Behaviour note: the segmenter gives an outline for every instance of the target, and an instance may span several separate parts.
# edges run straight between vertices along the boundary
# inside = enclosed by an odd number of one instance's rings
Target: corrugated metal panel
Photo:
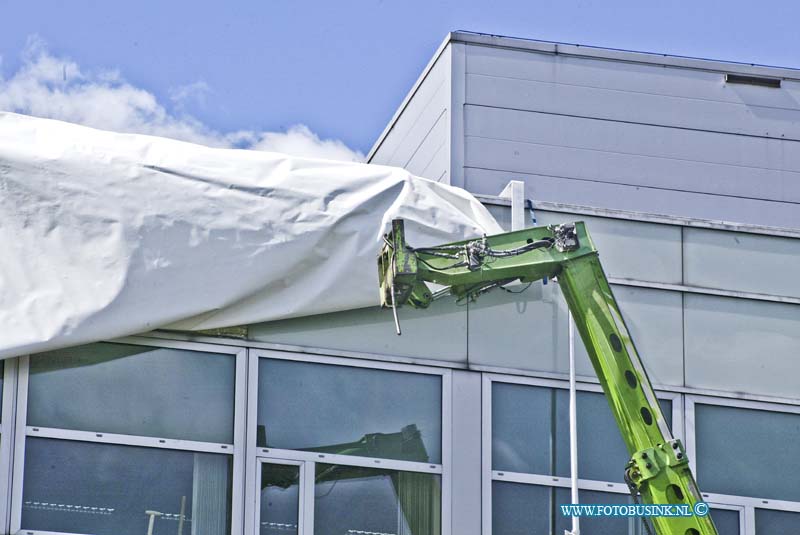
[[[684,237],[684,265],[685,281],[687,285],[793,297],[800,297],[800,240],[796,239],[703,229],[686,229]]]
[[[417,310],[405,307],[399,311],[403,336],[396,335],[391,311],[371,308],[278,321],[250,326],[249,337],[254,341],[393,356],[408,357],[462,363],[466,362],[467,346],[467,308],[456,307],[449,298],[434,303],[428,310]]]
[[[605,269],[609,277],[675,284],[681,283],[681,231],[679,227],[640,222],[634,222],[572,214],[534,210],[537,220],[537,224],[544,225],[581,220],[586,222],[588,230],[599,251]]]
[[[685,320],[686,386],[700,388],[778,397],[800,398],[800,383],[797,379],[797,371],[800,360],[800,306],[732,298],[685,294]]]

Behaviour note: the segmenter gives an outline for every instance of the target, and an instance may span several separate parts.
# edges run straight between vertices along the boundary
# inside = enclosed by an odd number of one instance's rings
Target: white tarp
[[[393,217],[405,218],[410,243],[424,246],[502,231],[481,204],[464,190],[415,177],[400,168],[299,158],[255,151],[216,149],[150,136],[110,133],[62,122],[0,112],[0,358],[144,332],[161,327],[195,330],[224,327],[377,305],[378,299],[376,254]]]

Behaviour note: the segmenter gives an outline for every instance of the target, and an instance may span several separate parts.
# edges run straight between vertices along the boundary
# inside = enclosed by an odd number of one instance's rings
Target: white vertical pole
[[[511,230],[513,231],[525,229],[525,183],[521,181],[509,181],[509,182],[498,197],[509,199],[511,202]]]
[[[571,503],[575,504],[579,504],[578,485],[577,417],[576,400],[575,348],[574,325],[573,315],[570,312],[568,317],[569,335],[569,380],[570,384],[569,405],[570,457],[571,499]],[[580,525],[578,516],[572,516],[572,530],[565,535],[580,535]]]

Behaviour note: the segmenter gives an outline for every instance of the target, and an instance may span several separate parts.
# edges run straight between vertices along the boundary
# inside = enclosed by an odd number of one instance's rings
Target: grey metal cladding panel
[[[576,116],[580,116],[647,124],[795,140],[800,139],[800,110],[792,109],[750,106],[744,103],[726,102],[660,95],[615,89],[608,89],[541,81],[522,80],[468,73],[466,83],[466,103],[471,104]],[[763,91],[777,91],[769,88],[759,88]]]
[[[467,106],[465,110],[465,166],[633,185],[800,203],[800,142],[765,139],[616,122],[485,107]]]
[[[628,62],[585,58],[467,45],[466,73],[502,79],[559,84],[565,100],[586,94],[583,89],[594,90],[590,102],[601,104],[603,99],[613,99],[612,92],[624,94],[633,104],[650,102],[649,97],[660,97],[661,107],[689,110],[704,104],[708,106],[703,119],[725,131],[777,137],[791,137],[798,127],[796,111],[800,109],[800,82],[785,79],[779,89],[724,83],[723,74],[718,72],[640,64]],[[631,106],[628,110],[613,107],[600,113],[624,113],[623,117],[662,117],[649,110]],[[671,124],[681,124],[674,121],[686,121],[685,126],[693,125],[691,116],[666,118]],[[730,110],[731,117],[723,117],[718,113],[723,110]],[[717,103],[733,104],[739,108],[718,106]],[[647,120],[633,118],[639,123]],[[548,96],[537,94],[539,99]],[[506,107],[514,107],[506,104],[497,104]]]
[[[797,204],[672,190],[561,177],[471,168],[464,168],[465,188],[471,192],[479,194],[495,195],[511,180],[523,180],[526,184],[526,197],[538,200],[661,214],[790,228],[800,228],[800,211]]]
[[[620,121],[552,114],[467,104],[465,121],[466,135],[527,143],[549,145],[631,155],[640,155],[668,159],[682,159],[713,164],[794,171],[800,173],[800,142],[682,129],[655,125],[628,123]]]
[[[683,386],[683,333],[682,294],[678,292],[613,285],[612,289],[617,300],[624,319],[651,381],[657,385]],[[584,345],[576,334],[576,374],[595,376]]]
[[[449,121],[449,112],[444,108],[435,123],[421,141],[417,148],[404,166],[404,168],[413,174],[434,180],[438,180],[441,176],[449,171],[449,160],[447,148]]]
[[[685,346],[686,386],[690,387],[779,397],[800,398],[800,382],[797,377],[800,366],[800,305],[693,294],[685,294]]]
[[[537,219],[537,225],[547,225],[581,220],[585,222],[588,230],[599,252],[605,271],[609,277],[673,284],[680,284],[682,280],[681,253],[681,227],[674,226],[555,212],[538,211],[534,205],[534,213]]]
[[[460,370],[452,370],[452,433],[451,437],[452,451],[451,466],[452,512],[452,528],[449,532],[460,535],[481,535],[481,480],[482,474],[481,459],[482,435],[481,408],[482,382],[480,373]]]
[[[684,269],[685,283],[689,285],[739,291],[769,294],[779,296],[800,297],[800,239],[693,228],[686,228],[684,236]]]
[[[552,373],[568,373],[568,317],[566,304],[557,285],[552,282],[544,285],[539,281],[520,294],[511,294],[499,291],[490,292],[469,305],[468,351],[470,364],[519,370]]]
[[[393,125],[391,129],[371,159],[370,163],[390,165],[405,167],[436,124],[442,114],[449,108],[450,96],[450,53],[446,50],[437,61]]]
[[[467,308],[456,306],[452,299],[443,299],[434,303],[429,309],[417,310],[407,307],[400,309],[399,314],[404,335],[396,336],[391,311],[374,308],[361,309],[258,324],[250,327],[250,339],[263,342],[394,356],[428,359],[462,363],[466,361],[467,335]]]
[[[495,204],[485,204],[484,206],[495,219],[503,230],[504,232],[508,232],[512,231],[511,210],[510,206],[499,205]],[[524,217],[524,227],[531,227],[542,223],[534,223],[533,219],[533,215],[530,210],[526,207]]]

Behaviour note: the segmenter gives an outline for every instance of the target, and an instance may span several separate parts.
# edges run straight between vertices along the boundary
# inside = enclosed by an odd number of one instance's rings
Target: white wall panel
[[[451,52],[449,46],[437,60],[396,120],[370,159],[370,163],[398,166],[430,179],[449,181],[449,145]]]
[[[533,208],[539,225],[547,225],[573,221],[584,221],[592,239],[598,249],[605,271],[609,277],[674,284],[681,284],[681,227],[674,226],[555,212],[540,211]]]
[[[651,124],[682,128],[796,140],[800,140],[800,109],[753,106],[742,102],[724,101],[656,94],[622,89],[611,89],[565,83],[560,83],[557,76],[545,81],[520,79],[479,74],[467,74],[466,101],[470,104],[630,122]],[[722,87],[722,75],[714,75],[715,80],[704,82],[716,88]],[[780,89],[758,88],[761,92],[780,91]],[[611,69],[614,75],[618,74],[617,69]]]
[[[800,365],[800,305],[796,305],[692,294],[685,294],[685,344],[686,386],[691,387],[778,397],[800,398],[800,383],[797,379]]]
[[[784,141],[677,129],[485,107],[467,106],[465,112],[466,138],[465,166],[471,167],[556,176],[568,178],[763,199],[800,202],[800,142]]]
[[[438,180],[449,172],[449,163],[447,146],[449,123],[449,114],[447,109],[443,109],[435,123],[422,140],[417,148],[403,167],[413,174],[434,180]]]
[[[724,83],[723,73],[701,69],[689,69],[602,59],[595,59],[471,45],[467,45],[466,73],[493,77],[559,84],[564,87],[565,96],[585,95],[585,93],[570,93],[569,87],[597,90],[590,99],[604,105],[611,91],[620,92],[630,98],[632,104],[627,111],[618,110],[626,115],[608,116],[615,119],[643,122],[640,118],[648,115],[633,104],[654,102],[644,97],[660,97],[658,106],[666,110],[685,111],[695,109],[691,101],[709,104],[704,116],[723,131],[790,139],[798,130],[796,110],[800,110],[800,83],[795,80],[784,80],[780,89],[730,84]],[[659,124],[682,124],[690,126],[693,119],[685,113]],[[734,113],[733,108],[716,106],[715,102],[739,105],[739,111]],[[728,124],[718,113],[723,109],[731,111]],[[613,110],[603,111],[599,105],[595,116],[602,117]],[[514,106],[498,104],[504,107]]]
[[[419,310],[406,307],[399,309],[403,336],[396,336],[391,309],[371,308],[285,320],[250,326],[250,338],[256,341],[394,356],[419,358],[462,363],[466,361],[467,328],[467,308],[455,306],[452,299],[443,299],[434,303],[429,309]]]
[[[482,475],[481,456],[482,448],[481,391],[482,387],[481,374],[455,369],[452,373],[452,434],[450,443],[452,444],[451,472],[452,498],[452,528],[449,532],[454,535],[481,535],[481,483]]]
[[[682,294],[678,292],[613,285],[612,289],[617,300],[621,311],[650,379],[654,384],[661,385],[683,386],[683,333]],[[576,333],[576,374],[595,376],[586,350]]]
[[[510,180],[523,180],[526,184],[526,196],[531,199],[659,214],[675,214],[683,216],[781,227],[800,228],[800,211],[796,203],[770,201],[696,193],[657,188],[606,183],[560,177],[471,168],[464,168],[464,176],[467,189],[475,193],[494,195]]]
[[[695,228],[686,228],[684,239],[684,267],[686,284],[696,286],[775,295],[780,296],[800,297],[800,239],[779,237]]]
[[[567,307],[557,285],[550,281],[546,286],[536,282],[525,292],[516,295],[496,290],[480,297],[476,302],[469,305],[468,351],[470,364],[551,373],[566,373],[568,364]],[[515,291],[523,287],[515,287]]]

